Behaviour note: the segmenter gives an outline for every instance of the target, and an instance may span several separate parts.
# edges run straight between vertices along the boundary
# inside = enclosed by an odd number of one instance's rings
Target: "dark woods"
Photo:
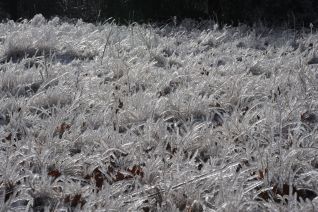
[[[13,0],[9,1],[9,11],[13,20],[17,20],[18,18],[18,1],[16,0]]]
[[[221,24],[225,24],[236,25],[242,22],[249,24],[257,22],[282,25],[280,24],[298,25],[302,26],[311,23],[318,24],[318,1],[314,0],[195,0],[131,0],[0,0],[0,19],[10,19],[17,20],[20,18],[32,18],[36,13],[41,13],[48,18],[55,16],[74,18],[81,18],[85,21],[94,22],[101,22],[109,18],[113,18],[117,21],[123,23],[129,23],[133,21],[143,22],[156,21],[169,21],[173,16],[177,16],[179,20],[184,18],[207,19],[212,19]]]
[[[1,19],[1,15],[5,15],[3,14],[5,13],[9,14],[9,18],[15,20],[17,20],[19,15],[18,14],[18,0],[10,0],[12,1],[8,1],[0,2],[0,13],[1,11],[0,17]]]

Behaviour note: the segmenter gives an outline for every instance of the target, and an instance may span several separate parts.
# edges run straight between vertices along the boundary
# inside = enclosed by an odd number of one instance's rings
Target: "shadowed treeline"
[[[122,23],[127,23],[133,21],[145,22],[152,21],[164,21],[171,20],[171,17],[176,16],[180,19],[187,18],[205,19],[210,18],[222,24],[228,24],[235,25],[241,22],[252,24],[259,21],[270,24],[279,25],[283,23],[286,24],[303,26],[311,22],[318,23],[318,1],[314,0],[264,0],[260,1],[250,0],[176,0],[173,1],[169,0],[3,0],[0,3],[0,18],[4,19],[8,18],[16,20],[20,18],[30,18],[38,13],[42,13],[45,17],[49,18],[53,16],[65,16],[71,18],[81,18],[85,21],[93,22],[106,20],[111,17]]]

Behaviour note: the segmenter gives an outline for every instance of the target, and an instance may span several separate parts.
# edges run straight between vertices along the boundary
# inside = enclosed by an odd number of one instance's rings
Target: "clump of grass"
[[[92,210],[197,211],[220,210],[233,211],[274,210],[278,208],[285,210],[306,210],[314,207],[317,198],[316,171],[316,143],[317,113],[315,73],[315,64],[304,64],[314,54],[309,44],[317,39],[315,35],[304,34],[295,40],[304,44],[302,51],[291,49],[287,30],[271,31],[267,29],[249,29],[243,26],[239,27],[210,28],[188,20],[177,26],[161,27],[135,24],[120,26],[110,22],[97,26],[79,21],[68,23],[55,19],[48,21],[37,15],[32,21],[0,24],[0,53],[6,58],[0,65],[0,161],[0,192],[1,210],[59,210]]]

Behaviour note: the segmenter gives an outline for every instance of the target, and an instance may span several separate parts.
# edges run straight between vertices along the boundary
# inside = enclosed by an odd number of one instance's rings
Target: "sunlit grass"
[[[10,22],[0,24],[0,161],[0,206],[3,211],[35,210],[40,211],[47,209],[127,211],[264,211],[318,211],[317,195],[318,191],[317,124],[317,78],[315,56],[317,37],[315,32],[307,34],[285,29],[250,28],[246,26],[220,28],[211,21],[198,23],[187,19],[177,26],[172,23],[161,27],[135,24],[121,26],[110,23],[99,25],[84,23],[80,20],[75,24],[64,22],[58,19],[46,20],[38,14],[30,21],[26,20],[18,23]]]

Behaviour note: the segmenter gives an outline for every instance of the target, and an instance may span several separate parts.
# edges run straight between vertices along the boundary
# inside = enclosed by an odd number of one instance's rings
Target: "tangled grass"
[[[95,25],[81,22],[73,23],[63,22],[59,19],[45,20],[40,14],[31,20],[18,23],[8,22],[0,24],[0,158],[0,211],[193,211],[318,211],[318,151],[317,134],[318,112],[317,60],[315,54],[318,37],[316,32],[297,32],[285,29],[272,30],[262,27],[249,28],[245,26],[219,28],[212,22],[194,22],[186,19],[178,26],[171,25],[157,26],[132,24],[128,26],[121,26],[110,23]]]

